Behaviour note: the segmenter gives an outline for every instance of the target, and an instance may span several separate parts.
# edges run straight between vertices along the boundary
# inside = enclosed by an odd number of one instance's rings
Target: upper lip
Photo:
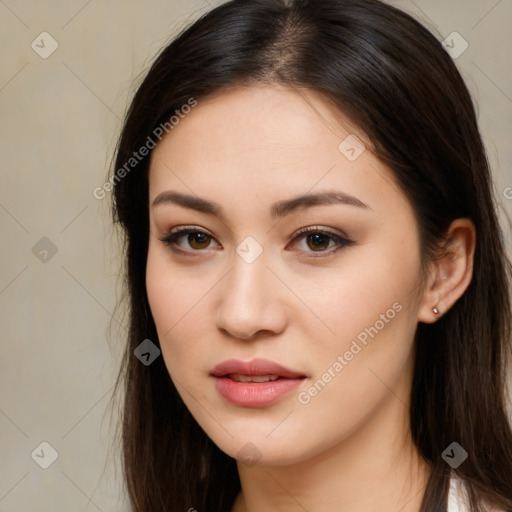
[[[232,359],[231,360],[227,360],[215,366],[211,373],[213,376],[220,377],[232,374],[236,374],[252,376],[260,376],[275,375],[286,378],[302,378],[306,376],[302,373],[291,370],[279,364],[269,360],[261,359],[254,359],[247,361]]]

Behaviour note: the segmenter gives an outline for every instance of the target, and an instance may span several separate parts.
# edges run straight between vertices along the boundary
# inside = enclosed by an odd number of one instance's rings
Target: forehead
[[[372,142],[327,100],[317,93],[283,86],[255,85],[222,91],[198,103],[155,148],[151,156],[150,175],[150,199],[168,188],[209,197],[214,195],[222,200],[278,200],[286,196],[303,194],[314,189],[341,189],[350,194],[371,194],[391,186],[396,189],[391,172],[371,153]],[[364,143],[366,150],[361,146],[355,147],[357,159],[347,158],[346,145],[357,141],[354,136]]]
[[[313,91],[277,85],[266,85],[256,84],[249,87],[239,87],[223,90],[199,102],[187,115],[182,117],[166,138],[174,140],[174,145],[186,144],[180,150],[207,148],[216,156],[230,156],[247,149],[253,153],[271,146],[278,150],[276,156],[288,151],[295,153],[305,153],[313,148],[337,150],[338,143],[349,134],[355,134],[365,142],[367,147],[370,143],[361,131],[355,126],[325,98]],[[160,144],[154,152],[156,156],[165,144]],[[194,138],[198,139],[194,145]]]

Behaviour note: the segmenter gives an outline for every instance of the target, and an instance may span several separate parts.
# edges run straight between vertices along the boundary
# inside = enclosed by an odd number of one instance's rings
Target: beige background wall
[[[0,292],[1,337],[0,383],[0,512],[124,512],[122,487],[116,467],[117,452],[111,449],[113,430],[110,426],[109,402],[122,344],[115,336],[110,345],[106,335],[116,299],[116,273],[118,261],[113,243],[107,200],[94,199],[93,189],[103,184],[127,102],[134,89],[132,82],[147,66],[160,47],[183,26],[213,5],[213,0],[155,0],[148,1],[62,0],[0,0],[0,227],[1,231]],[[496,179],[496,190],[507,212],[512,215],[511,129],[512,115],[511,31],[512,7],[510,0],[402,0],[393,3],[415,15],[442,39],[457,30],[470,45],[457,62],[477,102],[481,126]],[[51,461],[51,448],[39,443],[47,441],[59,456],[47,470],[37,464]],[[53,44],[48,36],[37,37],[45,30],[58,44],[57,50],[46,59],[42,58]],[[510,228],[506,227],[507,238],[510,244]]]

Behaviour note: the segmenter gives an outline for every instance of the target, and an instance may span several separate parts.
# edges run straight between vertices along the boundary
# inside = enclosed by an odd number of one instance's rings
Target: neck
[[[408,408],[395,397],[391,396],[379,411],[374,411],[374,418],[368,418],[364,426],[337,444],[313,456],[289,465],[257,465],[250,467],[238,461],[238,467],[241,483],[241,490],[232,508],[232,512],[274,512],[278,511],[295,512],[372,512],[376,510],[383,512],[419,512],[429,474],[428,465],[420,457],[410,435]]]

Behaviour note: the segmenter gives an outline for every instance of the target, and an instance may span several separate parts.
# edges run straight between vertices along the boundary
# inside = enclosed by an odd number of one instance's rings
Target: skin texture
[[[240,460],[248,451],[258,463],[237,462],[243,488],[234,505],[233,512],[299,511],[419,511],[428,471],[410,439],[408,403],[413,372],[414,336],[418,321],[435,322],[434,305],[444,314],[463,293],[470,281],[475,238],[470,220],[456,219],[447,234],[447,253],[423,272],[418,228],[412,207],[399,189],[391,172],[371,153],[371,141],[315,92],[278,86],[256,85],[224,91],[201,101],[153,151],[150,167],[150,238],[146,278],[148,296],[167,369],[185,403],[203,429],[224,452]],[[234,358],[248,361],[254,358],[269,359],[307,376],[297,391],[264,408],[239,407],[228,402],[217,391],[210,373],[217,363]],[[299,209],[282,218],[271,218],[271,204],[304,194],[334,190],[352,195],[367,206],[331,204]],[[219,202],[225,215],[221,217],[165,202],[152,206],[155,197],[168,190]],[[184,234],[176,244],[190,256],[175,254],[163,240],[174,227],[191,227],[212,237],[200,241]],[[376,325],[378,331],[337,373],[332,367],[362,331]],[[348,238],[352,243],[337,249],[327,236],[316,247],[309,232],[295,240],[298,229],[310,226]],[[352,133],[366,144],[366,150],[352,162],[338,149],[341,142]],[[248,264],[235,250],[250,235],[264,250],[256,260]],[[313,396],[307,392],[331,367],[331,380]]]

